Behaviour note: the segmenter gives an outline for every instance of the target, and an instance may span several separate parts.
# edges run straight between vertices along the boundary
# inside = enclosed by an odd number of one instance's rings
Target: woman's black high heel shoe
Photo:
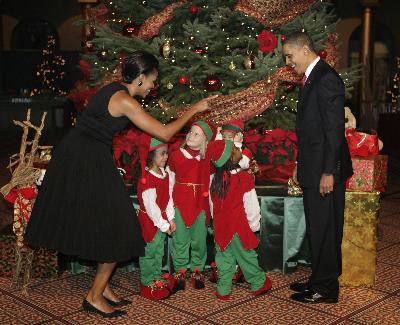
[[[85,299],[82,303],[82,307],[85,312],[97,314],[105,318],[113,318],[122,316],[126,314],[126,311],[118,310],[108,313],[102,311],[98,309],[91,304]]]

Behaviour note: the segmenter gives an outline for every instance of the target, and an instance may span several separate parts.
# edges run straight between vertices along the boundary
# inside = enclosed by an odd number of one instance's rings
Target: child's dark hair
[[[228,160],[223,166],[219,167],[215,167],[215,171],[213,179],[210,188],[210,192],[220,198],[225,198],[227,194],[229,188],[230,182],[230,175],[231,177],[230,171],[235,169],[239,167],[238,163],[233,163],[231,159],[228,159]]]
[[[159,63],[155,56],[145,51],[138,50],[134,52],[125,58],[122,67],[122,77],[124,82],[130,83],[134,80],[141,74],[147,75],[151,73],[154,69],[158,69]]]
[[[155,150],[151,151],[150,151],[147,156],[146,163],[146,167],[150,168],[153,167],[153,162],[155,154]]]

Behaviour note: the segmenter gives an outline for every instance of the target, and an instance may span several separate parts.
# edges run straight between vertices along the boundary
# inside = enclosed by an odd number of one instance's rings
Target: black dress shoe
[[[305,292],[310,290],[311,288],[311,284],[308,282],[293,282],[295,283],[291,283],[289,287],[290,287],[291,290],[298,292]]]
[[[321,303],[337,303],[339,298],[335,297],[330,297],[324,296],[319,293],[312,290],[310,290],[302,293],[295,293],[291,295],[291,299],[303,303],[308,303],[312,304]]]
[[[97,314],[103,317],[104,318],[111,318],[118,317],[122,316],[126,314],[126,311],[118,310],[114,310],[113,312],[107,313],[100,310],[95,307],[91,304],[85,299],[82,304],[82,307],[85,312]]]
[[[126,299],[122,299],[119,301],[113,301],[105,297],[104,297],[108,304],[112,306],[113,307],[121,307],[126,306],[133,303],[132,302],[132,301]]]

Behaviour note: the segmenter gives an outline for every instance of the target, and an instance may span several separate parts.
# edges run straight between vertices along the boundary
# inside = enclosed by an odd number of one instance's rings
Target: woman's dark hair
[[[230,175],[231,177],[230,171],[235,169],[239,167],[238,163],[233,163],[231,159],[229,159],[223,166],[219,167],[215,167],[215,171],[213,179],[210,188],[210,192],[220,198],[225,198],[227,194],[230,183]]]
[[[123,82],[130,83],[134,80],[141,74],[147,75],[151,73],[154,69],[158,69],[159,63],[155,56],[145,51],[138,50],[134,52],[125,58],[122,67],[122,74]]]

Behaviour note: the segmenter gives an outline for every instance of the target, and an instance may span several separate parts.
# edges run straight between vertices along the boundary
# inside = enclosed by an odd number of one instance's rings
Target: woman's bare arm
[[[209,109],[208,100],[217,97],[214,96],[201,100],[193,105],[178,119],[165,125],[160,122],[147,113],[137,101],[124,92],[119,92],[112,96],[109,105],[110,112],[113,116],[120,115],[118,116],[124,115],[128,117],[132,123],[136,125],[140,129],[161,140],[166,142],[170,140],[174,134],[175,134],[197,113],[205,111]]]

